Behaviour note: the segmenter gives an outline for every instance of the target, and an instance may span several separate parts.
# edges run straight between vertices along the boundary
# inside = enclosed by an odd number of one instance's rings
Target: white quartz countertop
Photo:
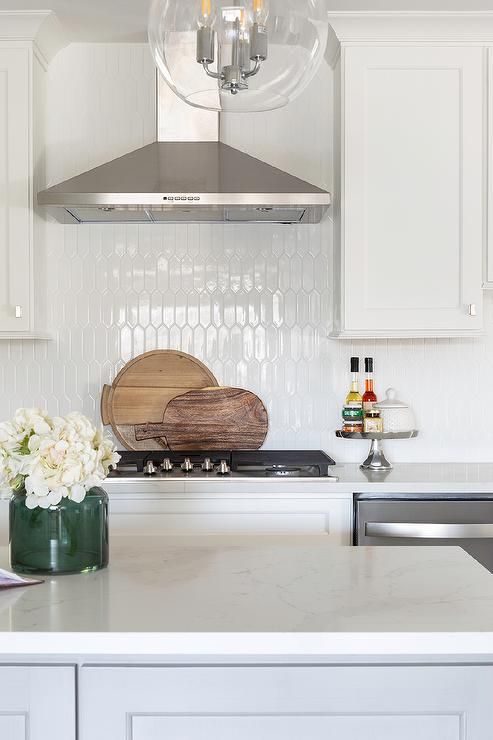
[[[3,661],[22,656],[60,655],[109,656],[214,656],[269,655],[276,656],[372,655],[493,656],[493,576],[459,548],[352,548],[327,545],[324,538],[295,538],[257,537],[233,537],[161,538],[121,538],[112,541],[110,568],[96,573],[74,576],[48,577],[43,584],[0,592],[0,653]],[[1,549],[0,567],[7,567],[7,550]]]
[[[219,476],[215,473],[204,475],[200,473],[185,474],[176,469],[170,474],[160,474],[152,478],[134,477],[108,478],[105,482],[105,487],[109,494],[120,495],[147,493],[151,494],[218,495],[261,496],[269,494],[284,496],[296,495],[301,492],[315,496],[347,497],[355,493],[376,493],[381,494],[408,493],[434,493],[493,494],[493,463],[410,463],[395,465],[391,471],[379,473],[364,471],[356,464],[343,464],[330,467],[330,473],[339,480],[335,481],[325,477],[315,478],[249,478],[242,475]]]

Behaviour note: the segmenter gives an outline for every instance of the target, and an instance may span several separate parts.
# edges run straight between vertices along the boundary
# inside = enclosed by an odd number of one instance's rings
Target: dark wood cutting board
[[[165,411],[162,423],[148,423],[135,426],[135,439],[140,442],[147,440],[159,440],[160,446],[174,451],[236,449],[260,449],[268,432],[268,414],[262,402],[255,394],[242,389],[218,387],[192,390],[169,401]]]

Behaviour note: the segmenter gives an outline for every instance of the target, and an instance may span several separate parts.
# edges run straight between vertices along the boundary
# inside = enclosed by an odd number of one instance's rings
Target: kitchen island
[[[51,736],[55,740],[75,737],[66,731],[78,720],[80,740],[156,740],[163,737],[202,740],[209,738],[300,738],[354,740],[369,732],[380,739],[483,740],[491,738],[493,670],[493,576],[459,548],[331,548],[324,537],[283,540],[279,538],[114,538],[109,569],[93,574],[47,578],[44,584],[0,593],[0,737],[25,738],[24,734],[7,733],[15,716],[30,717],[32,740],[44,740],[42,707],[56,687],[67,694],[65,727]],[[4,548],[0,565],[7,566],[7,554]]]

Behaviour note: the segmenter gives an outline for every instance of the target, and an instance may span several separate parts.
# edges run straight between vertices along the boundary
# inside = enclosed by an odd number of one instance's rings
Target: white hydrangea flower
[[[18,490],[24,487],[26,491],[26,507],[31,508],[48,508],[59,503],[65,497],[79,504],[91,488],[100,485],[108,475],[110,468],[116,464],[120,458],[111,440],[103,436],[102,428],[96,428],[88,418],[78,413],[72,413],[65,417],[51,418],[41,409],[21,409],[16,412],[12,421],[0,424],[0,488],[8,487],[12,490]]]

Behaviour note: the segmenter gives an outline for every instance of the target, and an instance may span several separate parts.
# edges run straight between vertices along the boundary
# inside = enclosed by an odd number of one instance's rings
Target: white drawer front
[[[490,704],[493,687],[493,668],[488,666],[474,667],[440,666],[408,667],[243,667],[173,667],[169,668],[89,667],[81,670],[81,740],[121,740],[130,736],[134,740],[231,740],[299,740],[304,737],[313,740],[361,740],[362,736],[384,740],[491,740]]]
[[[460,731],[460,716],[411,716],[387,717],[366,715],[340,717],[328,715],[315,716],[286,714],[285,716],[233,716],[229,715],[212,717],[204,716],[191,717],[175,716],[149,717],[133,716],[131,720],[132,738],[136,740],[203,740],[269,740],[273,739],[286,740],[327,740],[331,738],[339,740],[360,740],[369,736],[383,740],[438,740],[463,740]]]
[[[333,539],[334,544],[351,544],[351,533],[352,502],[348,499],[320,500],[287,500],[281,501],[263,500],[251,501],[228,499],[195,500],[183,499],[126,500],[118,499],[110,502],[110,531],[111,535],[192,534],[205,535],[228,534],[247,534],[326,535]]]

